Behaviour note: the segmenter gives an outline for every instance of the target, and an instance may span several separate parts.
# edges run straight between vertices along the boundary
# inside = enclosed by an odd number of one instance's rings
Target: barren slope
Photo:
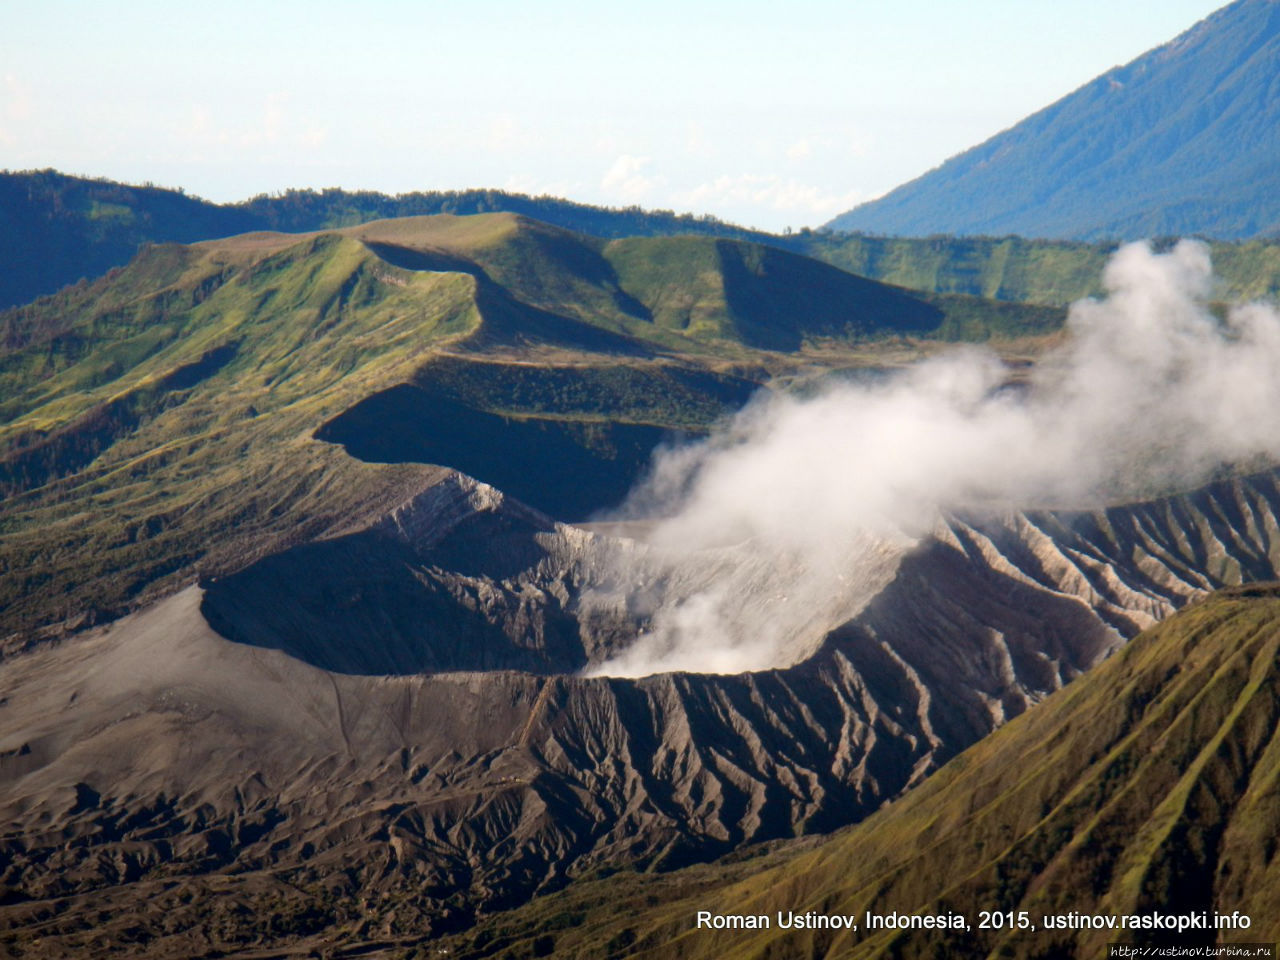
[[[605,950],[618,956],[702,958],[829,957],[1097,957],[1112,942],[1187,951],[1218,944],[1272,943],[1277,935],[1276,793],[1280,777],[1279,593],[1275,583],[1226,590],[1146,632],[1110,661],[950,762],[925,784],[856,827],[824,840],[794,842],[662,876],[624,873],[574,884],[570,889],[482,923],[477,931],[432,947],[463,957],[551,953],[559,957],[597,957]],[[1252,922],[1218,929],[1119,929],[1121,917],[1201,917],[1215,913]],[[967,917],[969,929],[868,929],[866,912]],[[695,930],[696,912],[769,916],[769,930]],[[856,931],[782,927],[775,917],[788,911],[854,918]],[[1114,919],[1116,929],[1086,927],[1079,915]],[[1004,922],[981,928],[983,911],[1006,911]]]
[[[400,506],[345,535],[291,548],[235,575],[186,591],[83,640],[37,651],[0,664],[5,872],[4,942],[33,956],[96,955],[191,956],[202,950],[313,944],[311,937],[421,939],[556,886],[597,864],[677,865],[722,854],[743,843],[831,829],[858,820],[964,748],[1101,659],[1137,630],[1214,585],[1273,570],[1280,492],[1271,476],[1224,484],[1193,495],[1099,513],[955,519],[897,562],[883,591],[808,658],[786,669],[734,676],[664,674],[637,680],[577,677],[569,673],[623,641],[636,625],[585,616],[578,601],[611,551],[644,551],[644,546],[561,525],[463,477],[446,474]]]

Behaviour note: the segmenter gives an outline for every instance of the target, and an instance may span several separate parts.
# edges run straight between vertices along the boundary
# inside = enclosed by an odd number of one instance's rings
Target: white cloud
[[[580,181],[557,180],[547,181],[528,174],[513,174],[504,181],[502,189],[509,192],[538,196],[546,195],[570,199],[574,199],[584,193],[585,185]]]
[[[805,159],[812,156],[814,148],[812,142],[806,138],[795,142],[788,147],[785,152],[788,159],[795,161]]]
[[[651,159],[647,157],[624,154],[618,156],[602,178],[601,187],[612,199],[625,204],[636,204],[652,199],[652,195],[666,183],[665,178],[650,175],[645,172],[651,165]]]
[[[673,199],[680,205],[695,209],[716,209],[749,206],[805,218],[830,218],[850,208],[864,198],[858,190],[832,191],[791,178],[784,179],[776,175],[742,174],[735,176],[722,175],[713,180],[676,193]]]

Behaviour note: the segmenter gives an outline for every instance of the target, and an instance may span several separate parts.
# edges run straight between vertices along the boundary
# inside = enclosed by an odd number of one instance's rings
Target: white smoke
[[[1280,315],[1269,305],[1235,307],[1222,322],[1208,308],[1213,282],[1208,249],[1186,240],[1165,254],[1138,243],[1119,249],[1104,271],[1105,298],[1080,301],[1069,310],[1066,342],[1041,360],[1022,384],[1009,384],[1009,370],[989,351],[966,347],[873,385],[836,384],[808,397],[775,395],[750,405],[722,432],[703,443],[659,455],[649,480],[631,496],[622,515],[652,519],[644,561],[620,567],[589,602],[624,604],[645,616],[647,628],[631,647],[592,672],[633,676],[669,670],[736,672],[791,663],[868,599],[892,572],[894,555],[933,529],[947,510],[986,506],[1089,505],[1146,495],[1201,481],[1218,467],[1280,457]]]

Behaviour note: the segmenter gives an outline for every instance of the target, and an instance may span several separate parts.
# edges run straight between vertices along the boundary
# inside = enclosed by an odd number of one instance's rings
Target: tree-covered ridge
[[[648,210],[635,205],[622,208],[594,206],[547,195],[536,196],[491,189],[417,191],[393,196],[374,191],[348,191],[337,188],[318,189],[292,189],[276,195],[263,194],[230,206],[256,218],[264,228],[291,232],[349,226],[373,220],[437,214],[468,215],[495,212],[515,213],[579,232],[607,238],[688,233],[765,240],[773,235],[729,224],[711,215],[678,214],[670,210]]]

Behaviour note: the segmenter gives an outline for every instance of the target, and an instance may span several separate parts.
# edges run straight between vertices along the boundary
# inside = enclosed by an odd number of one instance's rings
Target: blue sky
[[[927,170],[1104,72],[1173,37],[1222,4],[1214,0],[847,0],[843,2],[649,4],[471,2],[222,2],[217,5],[0,0],[0,169],[42,168],[172,186],[221,202],[296,186],[412,190],[489,187],[562,195],[588,202],[691,210],[770,229],[816,225]]]

